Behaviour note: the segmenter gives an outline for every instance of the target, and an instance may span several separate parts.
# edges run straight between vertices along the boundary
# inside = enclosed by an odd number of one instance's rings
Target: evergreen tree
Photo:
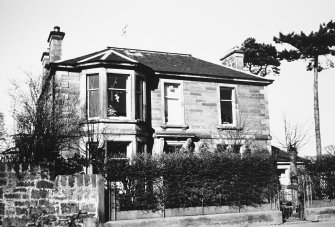
[[[319,61],[319,56],[325,56],[330,54],[335,55],[335,50],[331,48],[335,46],[335,22],[331,21],[326,24],[321,24],[317,32],[312,32],[308,35],[300,31],[300,35],[293,32],[285,35],[279,32],[279,37],[274,37],[274,41],[277,43],[285,43],[289,44],[296,49],[290,50],[284,50],[279,53],[280,59],[284,59],[290,62],[291,61],[300,60],[298,59],[308,60],[307,70],[309,71],[314,70],[314,83],[313,87],[314,93],[314,115],[315,127],[316,147],[317,157],[321,156],[321,145],[320,124],[319,109],[318,86],[318,72],[322,72],[321,71],[326,68],[321,65]],[[333,63],[328,59],[327,63],[327,67],[334,67]]]
[[[270,73],[273,73],[274,75],[278,75],[280,71],[279,66],[280,66],[280,62],[278,58],[278,54],[276,48],[270,44],[260,43],[256,42],[255,38],[247,38],[242,45],[242,49],[244,52],[244,63],[247,67],[250,72],[254,74],[259,75],[264,77]]]

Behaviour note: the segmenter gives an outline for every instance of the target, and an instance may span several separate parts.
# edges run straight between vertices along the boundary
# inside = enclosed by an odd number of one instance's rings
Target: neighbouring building
[[[277,173],[279,177],[280,187],[281,187],[280,194],[281,198],[279,199],[283,202],[290,201],[292,201],[292,191],[293,190],[289,189],[289,185],[291,185],[290,178],[290,173],[291,171],[290,166],[291,162],[290,158],[289,153],[275,146],[271,146],[271,152],[277,165]],[[302,158],[298,156],[297,157],[297,164],[296,162],[297,168],[304,169],[307,162],[308,164],[308,159]]]
[[[62,53],[62,43],[65,33],[60,31],[60,27],[56,27],[50,33],[48,39],[49,47],[48,51],[43,53],[41,61],[44,69],[44,86],[58,86],[52,92],[61,92],[66,94],[71,91],[80,102],[79,112],[87,116],[88,120],[98,122],[100,128],[104,128],[103,139],[106,144],[107,155],[129,158],[136,153],[146,152],[151,153],[172,152],[180,148],[190,138],[195,144],[195,151],[203,141],[210,141],[213,145],[228,131],[240,130],[242,124],[247,127],[246,138],[252,139],[255,144],[271,149],[270,143],[269,114],[268,108],[267,87],[272,81],[241,70],[243,62],[243,52],[234,49],[220,61],[229,67],[208,62],[194,57],[188,54],[163,52],[125,48],[111,47],[89,54],[66,60],[61,59]],[[227,137],[227,144],[231,143]]]

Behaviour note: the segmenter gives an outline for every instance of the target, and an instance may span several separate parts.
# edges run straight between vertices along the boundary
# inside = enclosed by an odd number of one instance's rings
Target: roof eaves
[[[264,81],[268,81],[272,83],[274,80],[262,77],[262,76],[257,75],[253,74],[250,72],[244,70],[238,69],[231,67],[227,67],[229,66],[222,65],[222,67],[227,68],[231,70],[233,70],[247,75],[250,76],[258,78]]]
[[[177,76],[193,78],[207,78],[219,80],[227,80],[239,82],[250,83],[258,83],[265,84],[267,85],[272,83],[272,81],[262,80],[255,80],[241,79],[229,77],[221,76],[210,74],[199,74],[193,73],[187,74],[183,72],[173,72],[159,71],[155,71],[155,74],[160,75],[164,75]]]

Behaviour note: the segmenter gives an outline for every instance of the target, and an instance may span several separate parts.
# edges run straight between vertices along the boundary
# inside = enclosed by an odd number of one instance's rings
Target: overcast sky
[[[247,37],[254,37],[259,42],[273,43],[273,37],[280,32],[284,33],[317,30],[320,23],[327,22],[335,17],[335,0],[305,0],[297,1],[288,0],[274,1],[269,0],[201,1],[196,0],[186,1],[179,0],[158,1],[134,1],[88,1],[80,0],[76,1],[64,0],[51,1],[47,0],[0,0],[0,63],[1,67],[0,82],[0,94],[1,100],[0,111],[6,113],[10,111],[10,102],[8,97],[9,79],[19,79],[23,77],[23,71],[30,71],[36,74],[41,72],[41,65],[40,60],[42,52],[47,48],[47,38],[50,30],[57,24],[66,33],[63,44],[63,59],[74,57],[85,54],[111,46],[174,52],[187,53],[202,59],[217,63],[227,50],[242,43]],[[270,116],[270,125],[272,133],[280,139],[283,135],[283,123],[282,116],[286,115],[293,122],[309,122],[313,134],[313,72],[306,72],[306,62],[287,63],[283,62],[280,75],[269,88]],[[335,110],[334,106],[335,88],[335,70],[331,69],[320,73],[320,92],[321,132],[323,147],[335,143]],[[298,152],[302,155],[315,155],[315,143],[313,137],[309,144]]]

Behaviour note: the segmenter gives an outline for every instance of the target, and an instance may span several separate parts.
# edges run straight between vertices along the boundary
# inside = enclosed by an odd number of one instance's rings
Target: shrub
[[[115,180],[122,181],[123,185],[122,192],[118,194],[120,206],[120,210],[142,209],[157,210],[165,208],[182,208],[196,206],[220,206],[224,205],[241,207],[245,205],[252,206],[257,206],[263,204],[276,194],[278,183],[275,163],[269,156],[256,154],[252,154],[242,158],[237,154],[206,152],[198,155],[180,153],[164,154],[158,157],[152,157],[148,155],[141,155],[136,157],[122,168],[116,168],[110,169],[109,180]],[[112,177],[115,175],[120,177],[118,178]]]
[[[313,189],[313,194],[314,198],[318,199],[323,198],[334,199],[335,197],[335,156],[330,154],[329,155],[325,155],[321,156],[316,160],[313,162],[309,162],[306,164],[306,168],[307,172],[309,175],[312,183]]]

